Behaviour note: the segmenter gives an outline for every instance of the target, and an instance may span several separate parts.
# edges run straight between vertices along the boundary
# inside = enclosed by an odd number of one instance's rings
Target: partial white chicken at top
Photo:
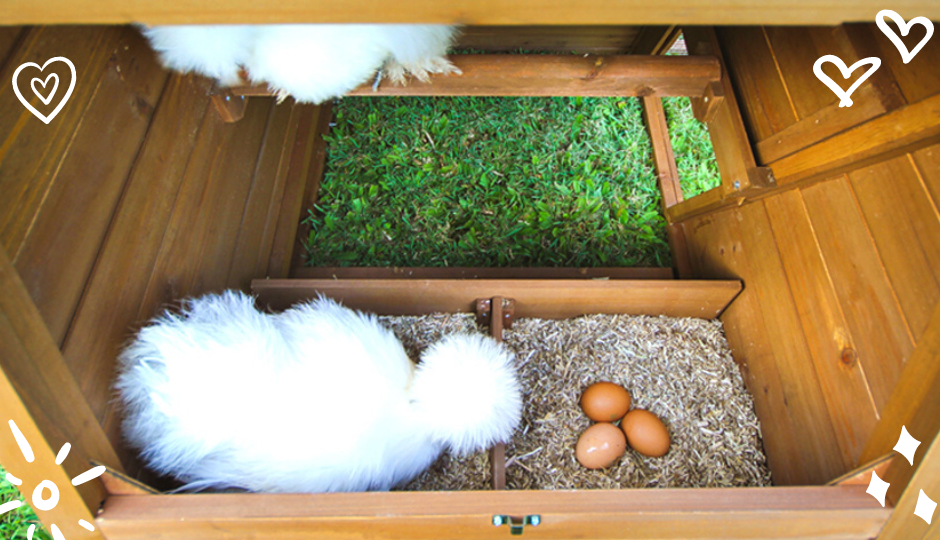
[[[522,401],[512,354],[502,345],[482,334],[458,334],[445,337],[422,353],[420,365],[414,366],[396,336],[371,315],[357,312],[324,298],[298,305],[278,315],[258,312],[252,298],[236,291],[189,300],[180,314],[166,313],[144,328],[122,353],[116,388],[124,404],[124,434],[149,467],[162,474],[174,476],[191,489],[234,487],[267,492],[308,492],[386,490],[410,480],[428,467],[445,449],[460,456],[509,440],[520,421]]]
[[[256,84],[265,83],[281,97],[291,96],[300,102],[319,103],[345,94],[362,84],[372,80],[380,69],[393,84],[406,84],[409,75],[426,82],[430,73],[459,74],[459,70],[447,60],[446,53],[456,34],[456,27],[443,25],[420,25],[307,24],[303,25],[226,25],[158,26],[141,29],[165,66],[180,72],[193,72],[216,79],[223,86],[232,86],[249,82]],[[241,70],[247,73],[249,81],[242,81]]]

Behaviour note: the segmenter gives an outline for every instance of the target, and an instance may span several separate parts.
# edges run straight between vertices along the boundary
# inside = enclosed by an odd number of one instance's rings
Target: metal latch
[[[512,535],[522,535],[524,527],[527,525],[534,527],[539,525],[541,521],[540,515],[527,515],[523,517],[504,515],[494,515],[492,519],[493,525],[498,527],[507,524],[510,526],[510,531]]]
[[[478,324],[485,326],[493,326],[492,314],[496,314],[501,322],[500,328],[511,328],[515,317],[515,300],[510,298],[497,297],[491,298],[481,298],[476,300],[475,304],[475,308]]]

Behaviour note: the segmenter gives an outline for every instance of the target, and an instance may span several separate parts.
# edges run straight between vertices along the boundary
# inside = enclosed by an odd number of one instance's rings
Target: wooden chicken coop
[[[881,8],[940,21],[940,3],[924,0],[898,2],[777,0],[736,2],[699,0],[542,2],[340,0],[328,6],[313,2],[60,0],[39,2],[8,0],[0,10],[0,305],[0,418],[15,421],[36,452],[35,463],[27,463],[6,426],[0,432],[0,462],[22,480],[24,494],[47,478],[62,490],[59,506],[40,515],[46,524],[86,520],[95,530],[69,526],[68,539],[393,538],[503,538],[514,532],[537,538],[827,538],[938,539],[940,526],[912,516],[920,491],[940,501],[940,107],[940,37],[934,36],[908,64],[873,21]],[[139,325],[179,298],[230,288],[256,292],[263,303],[279,306],[325,291],[350,305],[385,313],[473,310],[477,298],[513,297],[518,315],[569,317],[588,312],[688,315],[719,319],[755,403],[774,486],[765,488],[296,494],[163,494],[156,491],[119,434],[120,413],[111,391],[117,351]],[[218,91],[208,79],[168,73],[130,23],[409,22],[463,24],[463,44],[488,52],[454,60],[465,74],[378,91],[382,94],[451,95],[634,96],[642,99],[656,164],[675,269],[304,269],[297,254],[300,214],[316,195],[323,168],[330,107],[275,103],[264,87]],[[691,199],[682,197],[660,97],[690,96],[698,119],[708,124],[720,170],[721,186]],[[18,65],[67,55],[79,75],[68,105],[46,125],[21,106],[9,83]],[[831,53],[849,64],[874,56],[883,63],[854,93],[849,108],[813,74],[814,61]],[[912,464],[892,451],[902,426],[921,443]],[[884,509],[866,490],[872,470],[891,485]],[[95,462],[109,466],[109,474],[75,488],[68,482]],[[681,30],[689,56],[663,55]],[[569,56],[500,54],[519,49],[581,53]],[[66,441],[72,444],[70,457],[59,467],[53,456]],[[909,48],[924,34],[915,25]]]

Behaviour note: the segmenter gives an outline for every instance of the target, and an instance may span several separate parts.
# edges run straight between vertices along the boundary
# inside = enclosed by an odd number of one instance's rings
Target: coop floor
[[[307,264],[313,266],[578,266],[662,267],[671,265],[648,136],[638,100],[631,98],[397,98],[344,98],[335,107],[334,124],[327,138],[327,161],[317,203],[308,213]],[[707,130],[693,118],[687,98],[664,99],[671,135],[686,197],[718,185],[718,174]]]
[[[523,421],[506,449],[508,489],[607,489],[657,487],[729,487],[770,485],[770,474],[762,448],[760,425],[738,369],[733,360],[719,321],[684,318],[593,315],[564,321],[521,319],[504,332],[505,343],[515,352],[523,393]],[[646,458],[630,450],[612,467],[602,470],[586,470],[575,460],[574,449],[578,437],[590,424],[578,405],[582,390],[594,382],[607,380],[623,385],[633,395],[634,407],[648,409],[661,418],[669,429],[672,447],[663,458]],[[487,451],[464,457],[443,456],[429,470],[402,488],[406,490],[491,490],[489,456]],[[414,359],[419,351],[448,332],[479,331],[472,315],[437,315],[381,318],[400,337]]]

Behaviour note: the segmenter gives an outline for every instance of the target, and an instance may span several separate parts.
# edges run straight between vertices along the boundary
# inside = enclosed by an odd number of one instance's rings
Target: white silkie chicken
[[[217,79],[223,87],[240,84],[239,70],[244,67],[252,83],[266,83],[282,98],[290,95],[300,102],[319,103],[345,94],[372,79],[380,69],[396,84],[405,84],[408,74],[426,82],[430,73],[461,73],[445,56],[456,32],[455,27],[443,25],[347,24],[299,25],[159,26],[141,29],[167,68],[183,72],[191,71]]]
[[[445,449],[460,456],[508,440],[521,419],[521,395],[510,351],[484,335],[459,334],[448,336],[426,349],[417,368],[412,364],[399,340],[372,315],[353,311],[325,298],[300,304],[278,315],[258,312],[251,297],[235,291],[186,301],[181,314],[166,313],[144,328],[121,354],[116,388],[125,406],[124,434],[152,469],[184,481],[189,489],[237,487],[259,492],[311,492],[385,490],[408,481],[426,469]]]

